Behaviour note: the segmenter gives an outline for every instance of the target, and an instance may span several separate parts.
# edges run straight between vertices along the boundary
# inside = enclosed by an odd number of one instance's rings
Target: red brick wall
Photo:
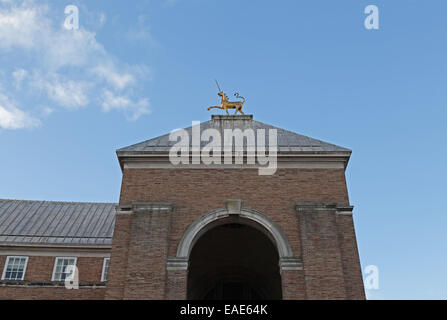
[[[3,274],[4,267],[7,257],[8,256],[1,256],[0,254],[0,276],[4,275]]]
[[[128,256],[132,218],[130,215],[117,215],[116,218],[112,246],[112,254],[110,262],[106,296],[105,294],[106,299],[123,299],[125,286],[128,263]]]
[[[24,280],[33,281],[51,281],[56,256],[29,256],[27,267]],[[79,281],[84,282],[100,282],[101,280],[102,270],[104,258],[100,257],[78,257],[76,265],[77,265],[79,273]],[[0,270],[3,272],[7,256],[0,256]],[[22,254],[20,255],[26,256],[26,254]]]
[[[306,287],[305,282],[304,271],[296,271],[284,270],[281,272],[281,276],[283,291],[283,300],[302,300],[306,299]]]
[[[360,294],[358,288],[364,288],[357,276],[347,276],[352,271],[359,275],[360,265],[353,255],[356,249],[355,239],[352,235],[348,220],[342,230],[350,235],[339,241],[335,212],[314,219],[314,223],[320,223],[328,228],[326,233],[317,239],[309,235],[302,235],[302,214],[295,210],[295,204],[301,202],[334,202],[340,205],[349,205],[344,169],[279,169],[274,176],[259,176],[256,169],[124,169],[123,176],[120,204],[128,204],[135,201],[162,202],[171,202],[175,207],[175,212],[157,215],[131,215],[117,217],[113,243],[108,298],[127,298],[162,299],[168,297],[178,298],[186,296],[186,292],[173,293],[169,287],[172,281],[166,281],[166,258],[175,256],[178,244],[187,227],[201,216],[215,209],[224,207],[224,201],[228,199],[243,199],[243,207],[257,210],[268,216],[283,229],[291,245],[294,255],[303,258],[305,272],[309,269],[304,284],[301,276],[291,276],[288,271],[285,283],[297,283],[293,296],[288,295],[283,298],[337,298],[356,297]],[[326,278],[318,276],[318,263],[327,263]],[[319,249],[316,255],[305,251],[310,247]],[[351,281],[357,285],[346,285],[355,289],[345,289],[344,281]],[[136,276],[140,281],[134,281],[128,277]],[[176,279],[175,283],[183,284],[181,280]],[[137,283],[145,284],[138,288]],[[343,245],[343,250],[340,249],[339,243]],[[354,251],[348,248],[355,246]],[[129,290],[123,289],[128,285]]]
[[[81,288],[77,290],[69,290],[64,287],[29,287],[19,286],[15,287],[9,286],[6,287],[0,286],[0,300],[104,300],[105,287],[95,288]]]
[[[349,204],[344,172],[342,169],[279,169],[274,176],[260,176],[257,169],[161,169],[126,169],[123,173],[123,179],[120,200],[120,205],[136,201],[172,202],[176,207],[175,217],[172,221],[169,251],[169,256],[175,256],[177,245],[187,227],[200,216],[214,209],[224,207],[224,201],[228,199],[244,199],[243,207],[255,209],[267,215],[282,227],[291,243],[294,255],[301,255],[299,232],[295,215],[295,203],[307,201],[324,202],[336,202],[343,205]]]
[[[0,284],[0,299],[104,299],[105,287],[99,283],[101,279],[103,263],[104,258],[98,257],[77,257],[77,265],[79,272],[79,279],[80,283],[84,283],[79,290],[67,290],[64,286],[58,287],[56,283],[51,282],[52,274],[56,257],[46,256],[29,256],[25,277],[23,282],[17,282],[11,283],[3,281]],[[7,256],[0,256],[0,271],[3,272]],[[96,283],[100,288],[88,288]],[[20,255],[26,256],[25,253]],[[42,284],[37,285],[38,282]]]
[[[124,295],[127,299],[143,299],[150,297],[153,299],[164,299],[165,295],[166,277],[166,267],[168,239],[170,222],[170,214],[155,212],[151,214],[139,214],[133,217],[131,228],[131,237],[129,245],[128,266],[126,276],[126,283]],[[138,268],[134,268],[130,266],[141,266]]]
[[[166,295],[166,299],[171,300],[184,300],[187,298],[185,289],[187,286],[187,271],[183,270],[168,270],[167,281]]]
[[[335,210],[317,210],[309,208],[309,211],[300,211],[303,256],[304,270],[306,282],[307,299],[345,299],[346,295],[341,252],[339,245]]]
[[[346,215],[337,216],[338,237],[342,256],[343,270],[345,282],[346,295],[348,299],[365,299],[365,293],[364,289],[359,256],[356,238],[352,216]]]

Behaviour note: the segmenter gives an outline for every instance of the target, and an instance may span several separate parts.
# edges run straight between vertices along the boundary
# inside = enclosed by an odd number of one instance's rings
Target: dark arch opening
[[[187,298],[198,300],[249,300],[253,299],[274,300],[282,298],[281,279],[279,271],[279,257],[276,247],[268,237],[260,231],[250,226],[236,223],[229,223],[214,227],[206,232],[197,240],[190,254],[187,291]]]

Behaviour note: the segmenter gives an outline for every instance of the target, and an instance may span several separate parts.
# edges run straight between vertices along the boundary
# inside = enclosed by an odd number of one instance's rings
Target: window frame
[[[24,281],[25,276],[29,258],[29,256],[7,256],[3,270],[2,276],[1,279],[3,281]],[[5,279],[7,267],[10,260],[10,258],[14,258],[25,259],[25,263],[23,271],[22,278],[18,280],[16,279],[13,280],[9,279]]]
[[[104,258],[103,263],[103,265],[101,277],[101,282],[107,282],[108,280],[109,271],[110,267],[110,257],[106,257],[108,258]],[[106,261],[108,261],[108,262],[107,279],[104,279],[105,273]]]
[[[55,260],[53,268],[53,271],[51,281],[58,282],[63,282],[67,279],[61,280],[57,280],[55,279],[57,264],[58,260],[67,259],[74,259],[74,265],[76,268],[77,264],[77,257],[72,256],[68,257],[64,257],[66,256],[62,257],[56,257]]]

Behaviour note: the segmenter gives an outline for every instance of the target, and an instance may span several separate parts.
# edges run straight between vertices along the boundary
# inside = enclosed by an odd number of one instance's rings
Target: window
[[[26,270],[28,259],[28,257],[18,256],[8,256],[5,265],[2,277],[2,280],[23,280]]]
[[[73,275],[74,269],[76,265],[76,258],[74,257],[57,257],[55,263],[53,273],[52,281],[63,281]]]
[[[107,281],[108,277],[109,268],[110,258],[106,258],[104,259],[102,275],[101,280],[102,281],[104,282]]]

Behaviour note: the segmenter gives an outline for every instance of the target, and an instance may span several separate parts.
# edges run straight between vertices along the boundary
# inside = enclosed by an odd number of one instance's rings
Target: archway
[[[282,299],[281,280],[279,269],[279,255],[275,244],[266,234],[255,228],[242,219],[228,217],[208,227],[206,231],[196,241],[190,253],[187,287],[187,299],[223,299],[227,300],[252,299]]]
[[[276,268],[279,265],[281,283],[287,283],[296,281],[297,273],[303,270],[302,259],[293,255],[291,246],[283,230],[269,217],[256,210],[245,208],[233,209],[229,210],[221,208],[211,211],[194,221],[185,231],[178,245],[176,255],[168,258],[167,267],[170,279],[168,290],[168,296],[175,299],[183,299],[187,298],[198,299],[211,298],[205,289],[195,289],[194,279],[197,278],[191,270],[191,254],[197,243],[202,237],[215,228],[225,225],[241,225],[249,227],[250,232],[259,231],[254,238],[263,243],[268,239],[268,245],[273,245],[274,251],[266,256],[271,257],[269,265],[273,267],[272,261],[275,260]],[[206,283],[215,283],[210,289],[221,290],[224,286],[231,287],[250,288],[251,279],[247,284],[248,275],[240,267],[236,276],[239,280],[233,282],[224,280],[231,278],[231,274],[227,277],[230,272],[221,271],[220,275],[214,277],[214,282],[209,281]],[[282,293],[268,298],[289,297],[294,295],[293,286],[288,285],[282,287]],[[253,289],[251,296],[262,298],[268,295],[262,295],[262,289]],[[178,286],[184,286],[184,291],[178,291]],[[206,282],[208,278],[204,275],[201,281]],[[262,287],[258,281],[256,287]],[[279,258],[271,258],[277,254]],[[211,278],[212,270],[208,270]],[[180,292],[187,293],[184,297]],[[216,244],[217,249],[221,246]],[[280,284],[275,286],[281,288]],[[244,249],[249,251],[254,249]]]

